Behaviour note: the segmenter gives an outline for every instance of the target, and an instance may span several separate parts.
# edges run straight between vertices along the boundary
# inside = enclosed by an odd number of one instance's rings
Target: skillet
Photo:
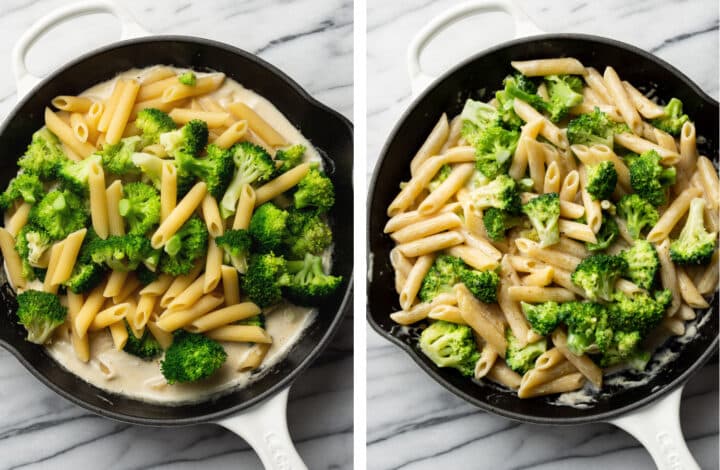
[[[345,310],[351,305],[353,230],[352,218],[342,212],[353,205],[352,175],[353,128],[348,120],[315,100],[288,76],[270,64],[249,53],[222,43],[199,38],[179,36],[163,36],[125,40],[93,51],[65,65],[33,87],[10,113],[0,129],[0,148],[5,149],[0,164],[0,183],[4,187],[17,171],[16,159],[23,154],[33,132],[43,125],[43,110],[55,95],[77,93],[128,69],[160,64],[219,71],[268,99],[319,149],[336,189],[336,204],[330,217],[335,239],[333,273],[344,276],[343,284],[334,295],[321,305],[317,317],[283,360],[246,387],[200,402],[175,406],[153,404],[110,393],[93,386],[59,366],[46,352],[44,348],[25,341],[23,327],[17,324],[15,299],[3,272],[0,276],[0,345],[12,353],[34,376],[61,396],[101,416],[134,424],[157,426],[174,426],[216,422],[241,435],[257,451],[266,468],[305,468],[289,437],[285,415],[288,390],[294,379],[306,369],[328,344],[339,327]],[[124,37],[143,35],[142,29],[118,6],[103,0],[95,0],[62,8],[40,20],[26,32],[14,49],[15,72],[19,96],[39,80],[28,73],[24,64],[24,54],[40,34],[62,20],[89,13],[110,12],[120,19]]]
[[[606,65],[614,65],[620,76],[645,90],[656,90],[657,95],[664,98],[677,97],[683,101],[686,111],[694,120],[698,133],[707,140],[699,146],[701,153],[718,163],[718,104],[678,70],[654,56],[633,46],[609,39],[579,34],[536,34],[540,32],[514,4],[508,1],[475,1],[459,5],[429,23],[415,38],[410,47],[408,59],[414,94],[419,94],[388,137],[375,169],[368,195],[368,322],[379,334],[400,347],[432,378],[453,393],[481,409],[518,421],[541,424],[564,425],[610,421],[634,435],[647,447],[659,468],[698,468],[684,443],[679,426],[678,410],[682,386],[718,349],[718,293],[713,297],[711,308],[698,314],[697,333],[685,344],[670,339],[665,346],[678,356],[647,381],[631,388],[606,387],[590,405],[582,407],[559,406],[556,396],[519,400],[515,393],[498,386],[474,383],[451,370],[436,367],[417,347],[418,327],[401,327],[390,319],[389,314],[400,309],[394,287],[394,273],[389,261],[389,253],[395,243],[382,232],[387,219],[386,209],[397,193],[398,183],[409,179],[409,162],[443,112],[451,116],[459,114],[466,98],[488,100],[483,91],[492,92],[510,71],[510,61],[563,56],[575,57],[586,65],[602,69]],[[486,50],[464,61],[433,81],[420,70],[419,57],[422,48],[445,24],[485,11],[504,11],[514,17],[517,33],[534,34],[530,38],[517,39]],[[621,377],[634,381],[640,378],[624,372]]]

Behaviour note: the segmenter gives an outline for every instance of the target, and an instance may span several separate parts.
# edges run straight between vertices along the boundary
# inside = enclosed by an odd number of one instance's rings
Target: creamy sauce
[[[77,359],[70,341],[67,328],[62,326],[46,350],[61,365],[84,380],[102,389],[144,401],[175,405],[202,400],[246,385],[259,377],[285,356],[315,317],[316,310],[287,304],[282,304],[263,311],[266,316],[266,329],[273,339],[273,343],[259,371],[238,371],[238,367],[252,345],[248,343],[222,342],[229,357],[220,370],[212,377],[199,383],[168,385],[160,371],[160,358],[152,361],[145,361],[124,352],[115,350],[111,336],[107,330],[90,334],[91,359],[87,364]],[[302,143],[307,149],[304,160],[322,162],[319,154],[294,126],[267,100],[227,77],[223,85],[211,94],[222,106],[239,100],[251,107],[291,143]],[[141,78],[148,69],[133,69],[123,73],[114,79],[97,85],[85,91],[80,95],[98,99],[107,99],[117,78]],[[324,253],[323,259],[326,270],[330,267],[332,247]],[[29,288],[43,288],[39,282]],[[199,77],[206,74],[196,73]]]

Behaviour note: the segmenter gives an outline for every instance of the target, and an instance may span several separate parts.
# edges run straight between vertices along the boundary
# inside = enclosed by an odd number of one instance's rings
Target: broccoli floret
[[[649,359],[649,353],[638,350],[642,339],[638,331],[627,332],[621,331],[616,331],[613,337],[611,345],[599,358],[599,365],[602,367],[610,367],[622,363],[626,363],[632,368],[638,370],[643,370]]]
[[[664,290],[657,293],[655,299],[645,292],[640,292],[630,295],[619,292],[613,296],[613,302],[608,305],[608,317],[610,326],[615,330],[628,332],[637,331],[643,336],[659,324],[664,315],[664,311],[668,305],[668,299],[672,301],[672,295],[669,290]]]
[[[85,159],[77,162],[69,160],[60,165],[58,170],[57,175],[63,187],[75,192],[80,195],[87,195],[89,188],[88,181],[91,163],[102,164],[102,157],[98,154],[93,154]]]
[[[6,210],[11,207],[16,200],[20,199],[30,204],[34,204],[42,198],[45,192],[43,184],[36,175],[28,173],[21,173],[11,180],[5,192],[0,195],[0,210]]]
[[[195,86],[196,84],[196,77],[195,73],[191,71],[187,71],[178,76],[178,81],[182,84],[188,86]]]
[[[497,121],[499,116],[497,110],[492,106],[483,102],[467,99],[460,116],[461,120],[464,124],[461,131],[461,135],[473,145],[472,134],[484,129]],[[471,124],[466,127],[465,124]]]
[[[537,94],[537,87],[529,78],[519,74],[514,74],[516,75],[506,77],[503,82],[507,96],[511,98],[516,98],[522,100],[541,112],[545,112],[550,110],[550,104]]]
[[[584,290],[588,298],[595,300],[601,299],[606,300],[610,300],[614,291],[614,285],[617,280],[627,269],[627,262],[621,257],[602,254],[593,254],[580,262],[571,275],[571,279],[574,284]]]
[[[435,321],[422,331],[418,343],[421,350],[437,367],[449,367],[457,369],[465,376],[470,377],[474,375],[475,364],[479,358],[479,355],[471,327],[460,325],[444,321]]]
[[[514,227],[522,224],[522,218],[496,208],[490,207],[483,212],[483,221],[486,232],[489,238],[494,241],[502,241],[505,237],[506,231]]]
[[[430,192],[434,191],[445,181],[452,171],[452,167],[448,164],[444,164],[430,182],[429,182],[427,187]]]
[[[494,125],[485,129],[479,136],[475,143],[476,155],[476,168],[488,178],[493,179],[499,175],[506,173],[518,143],[520,133],[516,130],[508,130],[498,125]]]
[[[323,213],[327,211],[334,205],[335,201],[334,185],[330,179],[325,173],[313,167],[300,181],[294,194],[294,206],[298,209],[311,208],[315,209],[318,213]]]
[[[632,194],[623,196],[617,205],[618,213],[620,216],[626,219],[628,230],[631,235],[634,239],[640,238],[642,232],[645,227],[652,227],[657,223],[659,216],[657,209],[650,203],[636,194]]]
[[[710,260],[715,249],[717,234],[706,232],[704,225],[704,218],[705,198],[696,198],[691,201],[685,225],[677,239],[672,241],[670,247],[670,254],[673,261],[679,264],[707,264]]]
[[[152,249],[149,239],[139,235],[126,235],[122,236],[110,236],[105,240],[98,238],[91,242],[89,247],[91,260],[97,264],[103,264],[113,270],[126,272],[135,270],[148,255]]]
[[[571,145],[594,145],[599,144],[604,145],[612,149],[614,141],[614,134],[630,131],[627,125],[613,122],[607,115],[595,107],[593,113],[581,115],[569,122],[567,128],[567,136]]]
[[[221,200],[220,205],[220,211],[223,218],[226,218],[235,213],[238,200],[242,189],[245,184],[253,185],[265,182],[275,173],[275,166],[273,161],[269,154],[261,147],[248,142],[241,142],[231,147],[230,152],[232,154],[236,169],[232,180]]]
[[[43,230],[28,223],[21,229],[16,238],[15,248],[22,261],[22,275],[25,279],[32,280],[36,278],[36,273],[34,268],[38,267],[41,256],[52,246],[52,240],[48,234]]]
[[[133,154],[132,158],[133,164],[137,166],[144,176],[144,180],[152,183],[158,191],[161,187],[162,168],[164,164],[171,160],[165,160],[155,155],[139,152]]]
[[[560,320],[558,303],[551,301],[542,303],[533,305],[525,302],[521,302],[521,306],[524,314],[533,330],[539,334],[545,336],[551,333],[557,326]]]
[[[587,166],[587,181],[586,188],[593,200],[604,200],[609,199],[613,192],[617,183],[618,175],[613,163],[609,161],[603,161],[596,165]]]
[[[160,219],[160,197],[157,191],[151,186],[147,184],[139,182],[134,182],[123,185],[123,198],[119,201],[118,208],[120,215],[124,218],[128,225],[128,233],[135,235],[142,235],[146,233],[158,223]]]
[[[301,259],[307,254],[320,255],[324,249],[332,244],[332,231],[326,222],[318,215],[311,211],[301,211],[293,209],[288,211],[286,236],[283,242],[284,246],[284,250],[291,259]]]
[[[578,302],[574,301],[559,304],[559,315],[560,321],[568,326],[567,346],[575,355],[582,355],[586,353],[604,352],[608,349],[613,336],[613,332],[609,325],[607,309],[603,305],[592,302]]]
[[[69,234],[86,226],[88,219],[88,214],[83,200],[72,192],[65,190],[61,191],[55,190],[46,194],[44,198],[36,205],[32,207],[29,216],[29,221],[33,224],[43,229],[55,240],[63,239]]]
[[[17,296],[18,307],[17,312],[19,323],[23,325],[28,333],[27,340],[36,344],[44,344],[50,337],[57,327],[64,323],[67,315],[67,309],[61,305],[59,299],[56,295],[36,290],[28,290],[21,293]]]
[[[176,125],[167,113],[155,108],[145,108],[139,111],[135,123],[136,127],[141,131],[145,145],[155,144],[159,142],[159,138],[161,134],[172,131],[176,129]]]
[[[503,210],[512,214],[520,214],[521,204],[519,193],[516,182],[507,175],[500,175],[488,184],[479,187],[472,190],[471,195],[472,204],[475,208],[482,209],[493,207]]]
[[[159,141],[169,155],[176,156],[178,152],[184,152],[193,155],[197,155],[207,146],[209,132],[206,122],[198,119],[193,119],[186,124],[181,128],[160,134]]]
[[[261,252],[267,252],[279,249],[283,241],[287,235],[287,222],[289,214],[286,210],[281,209],[271,202],[267,202],[255,209],[251,218],[248,230],[257,248]]]
[[[597,243],[585,242],[586,248],[590,251],[599,251],[607,249],[615,240],[619,234],[619,228],[614,218],[610,214],[603,213],[602,223],[600,229],[596,235]]]
[[[629,164],[630,181],[633,190],[640,196],[655,206],[663,206],[666,202],[666,188],[676,182],[676,171],[674,167],[664,167],[660,165],[661,157],[655,150],[649,150],[638,157],[630,159]]]
[[[247,272],[247,259],[249,255],[252,242],[249,232],[243,229],[232,229],[225,231],[223,235],[219,236],[215,239],[215,243],[224,250],[226,258],[241,274]]]
[[[283,292],[289,300],[298,305],[307,306],[315,306],[325,298],[333,293],[338,287],[342,281],[342,277],[324,273],[321,256],[307,254],[303,261],[287,261],[287,270],[289,277],[285,282],[283,288]]]
[[[499,115],[499,118],[505,127],[512,129],[520,129],[524,122],[514,111],[514,99],[509,95],[505,89],[496,91],[495,96],[498,107],[497,111]]]
[[[164,358],[161,362],[161,371],[168,384],[194,382],[210,377],[222,366],[227,358],[227,354],[219,343],[201,334],[191,333],[180,330],[174,333],[173,343],[167,350]]]
[[[286,262],[282,256],[277,256],[272,253],[251,256],[246,274],[242,279],[242,289],[248,296],[250,300],[262,308],[278,303],[282,298],[282,287],[288,283],[289,279]]]
[[[211,143],[207,148],[207,154],[205,158],[195,158],[191,154],[181,151],[176,153],[176,163],[179,171],[185,174],[188,174],[203,181],[207,184],[207,190],[209,194],[218,199],[222,196],[230,182],[234,169],[233,158],[231,153]]]
[[[153,271],[145,264],[141,264],[135,272],[137,279],[140,281],[141,285],[145,286],[153,282],[158,279],[159,275],[158,273]],[[146,259],[142,262],[145,263]]]
[[[581,93],[583,85],[581,77],[570,75],[550,75],[545,77],[545,82],[548,90],[549,100],[548,111],[553,122],[557,122],[564,118],[568,113],[569,109],[582,103],[583,97]]]
[[[506,364],[514,371],[522,375],[534,367],[536,359],[547,350],[547,342],[545,338],[533,343],[522,346],[519,341],[514,335],[509,327],[505,333],[507,344],[505,358]]]
[[[194,215],[184,223],[174,236],[167,241],[164,247],[164,252],[160,258],[159,269],[163,272],[174,276],[186,274],[192,269],[196,260],[205,255],[207,251],[208,235],[206,225],[199,217]]]
[[[160,355],[163,351],[161,346],[148,330],[145,330],[140,338],[137,338],[130,327],[127,323],[125,324],[128,334],[128,338],[123,350],[128,353],[144,360],[149,361]]]
[[[465,267],[464,263],[460,258],[448,255],[439,255],[435,260],[432,266],[423,279],[418,295],[422,302],[429,302],[439,294],[452,292],[453,286],[459,282],[459,274]]]
[[[628,268],[624,275],[634,282],[638,286],[646,290],[650,289],[660,266],[657,251],[651,243],[645,240],[636,240],[632,246],[628,250],[623,250],[620,254],[627,263]]]
[[[528,217],[540,240],[539,247],[544,247],[552,245],[559,241],[559,231],[560,201],[558,193],[546,193],[532,199],[522,206],[522,210]]]
[[[679,135],[682,127],[689,119],[688,115],[683,114],[683,103],[678,98],[672,98],[664,108],[664,115],[661,117],[653,120],[652,124],[656,127],[672,135],[677,136]]]
[[[51,180],[55,178],[58,169],[67,159],[59,140],[51,131],[44,127],[33,134],[31,143],[28,147],[25,154],[18,160],[18,166],[23,169],[28,173],[33,174],[45,181]]]
[[[459,281],[463,283],[474,296],[484,303],[493,303],[497,302],[497,291],[500,280],[498,274],[494,271],[480,271],[472,269],[465,264],[459,272]]]
[[[100,240],[94,230],[90,227],[84,239],[73,270],[69,279],[63,283],[72,292],[78,294],[86,292],[97,286],[101,281],[106,271],[105,265],[101,265],[92,261],[92,252],[96,247],[97,240]]]
[[[135,174],[139,171],[133,161],[133,154],[140,149],[142,138],[138,136],[133,136],[122,139],[117,143],[112,145],[105,145],[99,153],[101,157],[103,166],[105,170],[112,174],[118,175]]]
[[[307,149],[303,144],[296,144],[286,148],[277,150],[275,157],[275,161],[280,163],[276,170],[276,174],[281,174],[291,169],[301,163]]]

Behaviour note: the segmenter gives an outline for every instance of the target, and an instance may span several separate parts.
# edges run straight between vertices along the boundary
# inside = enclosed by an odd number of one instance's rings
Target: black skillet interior
[[[700,145],[701,153],[718,162],[718,103],[710,98],[680,72],[668,64],[637,48],[608,39],[581,35],[545,35],[513,41],[483,52],[455,67],[432,85],[413,103],[392,132],[380,156],[369,191],[368,233],[370,277],[368,284],[368,320],[376,331],[404,349],[435,380],[457,395],[483,409],[517,420],[551,424],[574,424],[608,418],[648,402],[681,383],[717,349],[718,323],[717,315],[718,299],[716,295],[712,303],[713,312],[705,312],[700,316],[713,315],[698,328],[697,335],[685,345],[670,341],[670,349],[682,353],[645,384],[626,389],[606,386],[594,404],[585,408],[556,406],[554,397],[521,400],[508,390],[492,384],[477,385],[452,370],[437,368],[418,350],[416,340],[419,328],[398,327],[388,316],[399,308],[389,257],[394,242],[382,232],[387,219],[386,209],[398,191],[398,182],[409,180],[409,162],[443,111],[450,117],[459,114],[466,98],[488,100],[490,93],[501,87],[502,79],[511,72],[510,61],[565,56],[575,57],[584,64],[602,71],[606,65],[612,65],[620,76],[644,90],[655,89],[659,97],[666,99],[675,96],[683,101],[685,110],[697,125],[697,134],[707,140]]]
[[[13,293],[6,284],[0,291],[0,345],[7,346],[29,370],[47,385],[68,399],[99,414],[132,423],[158,425],[190,424],[224,416],[248,407],[289,385],[295,376],[308,366],[327,344],[338,327],[344,310],[351,305],[353,238],[353,195],[352,184],[353,140],[352,126],[348,120],[313,99],[286,75],[271,65],[246,52],[217,42],[196,38],[167,36],[127,41],[99,49],[63,67],[35,88],[10,114],[0,132],[0,147],[4,150],[0,162],[0,186],[4,188],[17,171],[16,159],[23,154],[33,132],[43,125],[43,110],[56,95],[78,93],[125,70],[161,64],[204,70],[220,71],[268,99],[318,148],[325,158],[326,167],[336,186],[336,205],[330,216],[335,238],[334,273],[344,276],[343,286],[321,307],[316,320],[284,359],[250,386],[209,401],[175,407],[154,405],[111,394],[90,385],[60,367],[42,348],[25,341],[22,327],[16,324]]]

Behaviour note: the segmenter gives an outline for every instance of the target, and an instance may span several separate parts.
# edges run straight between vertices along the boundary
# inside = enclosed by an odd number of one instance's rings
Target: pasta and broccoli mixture
[[[397,243],[391,254],[401,310],[390,315],[397,324],[420,326],[419,349],[439,367],[450,367],[475,380],[490,380],[515,390],[521,399],[582,389],[587,382],[601,389],[604,372],[622,367],[643,371],[661,338],[685,333],[685,322],[696,317],[695,309],[705,309],[718,284],[718,254],[717,247],[719,188],[717,171],[709,159],[697,154],[695,126],[675,97],[662,106],[646,96],[607,66],[602,74],[572,58],[512,62],[513,71],[488,103],[467,99],[461,114],[450,120],[443,115],[410,163],[411,176],[389,206],[385,232]]]
[[[227,386],[238,373],[260,368],[276,341],[288,349],[314,308],[340,286],[342,279],[329,273],[333,236],[326,215],[335,203],[334,187],[314,149],[268,102],[219,73],[202,73],[159,66],[123,74],[77,96],[57,96],[45,111],[45,127],[35,132],[25,154],[18,159],[20,171],[0,197],[0,206],[5,212],[5,227],[0,229],[0,244],[9,280],[17,293],[17,318],[27,331],[27,341],[46,345],[61,358],[61,344],[74,351],[71,370],[94,376],[82,363],[93,363],[108,381],[96,385],[126,393],[144,385],[168,393],[168,384],[184,384],[204,380],[225,369],[222,380]],[[134,367],[153,375],[159,376],[139,386],[131,384]],[[117,352],[142,359],[134,362],[122,358]]]

